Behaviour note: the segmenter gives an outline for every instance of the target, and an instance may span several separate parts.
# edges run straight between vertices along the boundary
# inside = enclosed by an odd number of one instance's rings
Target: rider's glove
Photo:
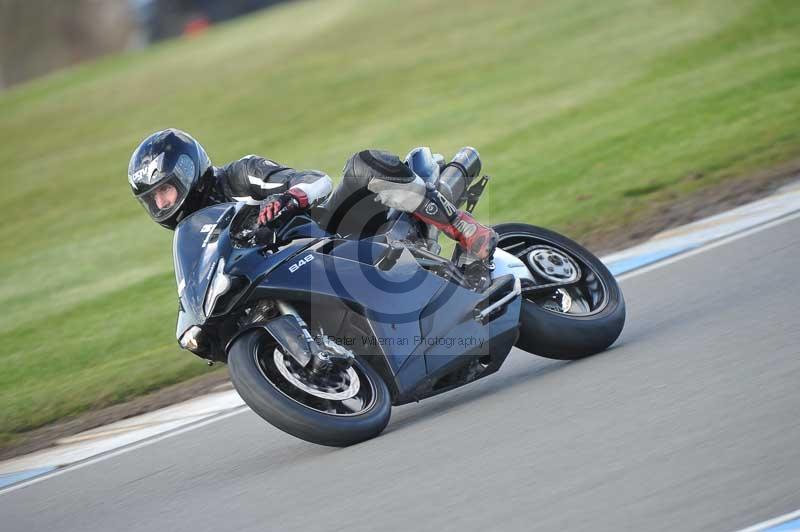
[[[258,220],[259,225],[265,225],[279,216],[290,216],[308,205],[307,197],[302,190],[291,188],[286,193],[269,195],[261,204],[261,209],[259,213]]]

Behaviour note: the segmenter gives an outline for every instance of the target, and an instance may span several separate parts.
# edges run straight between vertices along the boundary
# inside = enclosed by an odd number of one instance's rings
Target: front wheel
[[[526,351],[545,357],[566,360],[582,358],[605,350],[619,337],[624,325],[626,312],[624,299],[615,278],[601,261],[590,252],[575,242],[555,232],[529,224],[509,223],[493,226],[498,234],[498,247],[518,257],[528,268],[537,282],[524,292],[520,321],[520,333],[517,346]]]
[[[316,444],[340,447],[351,445],[374,437],[381,433],[388,423],[391,411],[391,400],[387,385],[369,364],[357,358],[353,366],[334,375],[314,376],[281,351],[266,330],[260,329],[242,334],[229,349],[228,360],[231,379],[238,393],[253,411],[272,425],[294,436]]]

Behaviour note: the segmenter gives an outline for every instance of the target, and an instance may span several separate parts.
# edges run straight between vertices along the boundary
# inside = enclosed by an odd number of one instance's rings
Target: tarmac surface
[[[578,362],[550,361],[516,350],[499,373],[453,392],[394,410],[392,422],[381,437],[347,449],[330,449],[302,442],[278,431],[247,411],[0,493],[0,528],[5,532],[46,530],[73,531],[347,530],[351,531],[428,530],[735,530],[800,508],[800,329],[797,316],[800,305],[800,218],[622,278],[628,309],[628,322],[621,338],[610,351]]]

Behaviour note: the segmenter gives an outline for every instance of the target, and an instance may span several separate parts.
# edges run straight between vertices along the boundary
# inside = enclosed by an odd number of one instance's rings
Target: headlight
[[[201,328],[195,325],[186,331],[181,337],[179,341],[182,348],[192,351],[196,351],[199,346],[199,337],[201,332]]]
[[[204,306],[204,311],[207,317],[211,315],[219,298],[229,290],[231,286],[231,279],[223,272],[225,264],[224,259],[220,259],[217,265],[216,271],[209,286],[206,296]]]

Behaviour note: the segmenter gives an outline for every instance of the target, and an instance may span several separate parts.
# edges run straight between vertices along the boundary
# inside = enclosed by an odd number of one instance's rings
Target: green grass
[[[402,153],[422,143],[449,154],[465,143],[478,147],[493,180],[478,214],[491,221],[522,220],[565,230],[577,238],[598,226],[621,227],[651,213],[654,198],[687,196],[699,188],[800,157],[800,4],[795,0],[583,0],[508,2],[313,0],[288,4],[217,28],[199,38],[177,41],[74,68],[0,94],[0,159],[2,194],[0,309],[0,445],[23,432],[69,415],[122,400],[206,371],[200,360],[179,350],[172,335],[176,304],[169,233],[150,222],[128,191],[125,173],[130,152],[151,131],[170,126],[185,128],[201,140],[216,163],[223,163],[248,153],[261,153],[296,167],[319,168],[336,177],[349,154],[363,147],[380,147]]]

